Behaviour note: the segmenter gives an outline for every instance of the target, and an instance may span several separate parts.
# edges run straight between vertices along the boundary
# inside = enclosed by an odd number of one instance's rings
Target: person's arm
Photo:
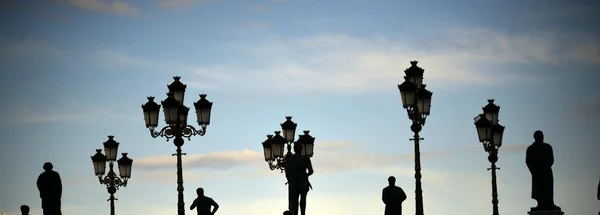
[[[190,208],[190,210],[193,210],[197,205],[197,200],[199,199],[195,199],[191,205]]]
[[[215,214],[219,207],[219,206],[211,197],[211,201],[212,203],[213,209],[211,213],[213,215]]]
[[[403,189],[400,188],[400,198],[401,202],[405,201],[407,198],[407,196],[403,190]]]
[[[550,166],[552,166],[554,162],[553,150],[551,146],[549,145],[548,144],[549,148],[549,153],[550,151],[549,156],[549,162]]]
[[[533,159],[531,153],[530,147],[527,148],[526,153],[526,164],[529,169],[531,169],[533,166]]]

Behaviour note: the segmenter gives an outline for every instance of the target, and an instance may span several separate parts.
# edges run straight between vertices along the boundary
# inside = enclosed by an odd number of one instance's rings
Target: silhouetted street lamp
[[[403,108],[407,110],[408,116],[412,122],[411,129],[414,133],[414,137],[409,140],[414,141],[415,159],[415,169],[416,189],[415,193],[416,205],[416,215],[424,215],[423,206],[423,202],[421,180],[421,173],[420,156],[419,141],[424,139],[419,137],[419,133],[424,125],[427,117],[430,113],[432,93],[425,89],[426,85],[422,83],[423,79],[424,70],[417,66],[418,61],[411,61],[411,67],[405,70],[405,81],[398,86],[400,92],[403,105]]]
[[[94,167],[95,176],[98,176],[100,184],[107,186],[107,190],[110,195],[109,202],[110,200],[110,214],[115,215],[114,200],[119,200],[113,196],[120,186],[126,187],[128,179],[131,177],[131,173],[133,160],[127,157],[127,153],[122,153],[122,157],[118,161],[116,160],[118,152],[119,143],[113,140],[114,136],[108,136],[109,140],[103,143],[104,147],[105,155],[101,153],[102,149],[96,149],[96,154],[91,157]],[[117,161],[120,175],[119,178],[113,170],[115,161]],[[109,171],[103,179],[105,172],[107,161],[109,164]]]
[[[200,129],[197,129],[187,123],[189,108],[184,105],[184,98],[186,86],[178,80],[181,78],[175,75],[173,82],[167,86],[169,90],[167,94],[167,98],[161,102],[165,119],[167,125],[158,131],[156,129],[158,125],[160,106],[154,102],[154,97],[148,97],[148,102],[142,106],[146,127],[149,128],[152,138],[165,137],[167,141],[172,138],[174,138],[173,142],[176,147],[176,154],[172,154],[177,157],[177,181],[178,185],[177,189],[178,193],[178,215],[185,215],[183,188],[182,164],[182,155],[186,155],[182,152],[181,147],[184,143],[184,137],[191,141],[191,136],[197,135],[204,136],[206,132],[207,127],[210,123],[210,119],[212,104],[206,98],[206,94],[200,94],[200,99],[194,103],[197,119]]]
[[[302,145],[301,155],[312,157],[313,156],[314,144],[315,138],[309,134],[309,130],[305,130],[301,136],[300,134],[298,140],[294,142],[296,127],[297,129],[297,124],[293,122],[291,116],[286,116],[286,120],[281,126],[283,133],[283,137],[280,131],[274,131],[275,135],[267,135],[267,139],[262,144],[264,151],[265,160],[271,170],[281,169],[282,174],[285,170],[286,162],[286,158],[293,155],[291,148],[291,143]],[[285,146],[287,146],[287,153],[284,155]],[[288,205],[288,209],[292,210],[290,205]]]
[[[485,151],[489,154],[488,159],[492,167],[487,169],[492,171],[492,193],[493,215],[498,215],[498,198],[496,177],[496,170],[501,168],[496,168],[496,163],[498,159],[498,151],[502,144],[503,134],[505,127],[499,124],[498,114],[499,114],[500,107],[494,104],[494,99],[489,99],[487,105],[482,108],[484,113],[474,118],[479,140],[483,145]]]

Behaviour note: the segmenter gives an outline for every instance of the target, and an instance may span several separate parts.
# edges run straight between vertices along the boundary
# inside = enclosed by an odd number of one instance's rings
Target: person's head
[[[542,131],[538,130],[534,132],[534,140],[537,142],[543,142],[544,140],[544,136]]]
[[[200,197],[204,196],[204,192],[203,188],[197,188],[196,192],[199,197]]]
[[[394,176],[390,176],[388,179],[389,184],[390,186],[394,186],[396,181],[396,178]]]
[[[25,205],[22,205],[20,208],[22,215],[28,215],[30,211],[30,210],[29,206]]]
[[[299,154],[301,154],[302,150],[302,148],[303,148],[301,144],[294,144],[294,153]]]
[[[52,163],[48,162],[46,162],[45,164],[44,162],[43,169],[46,171],[50,171],[54,168],[53,167]]]
[[[287,210],[283,212],[283,215],[294,215],[292,211]]]

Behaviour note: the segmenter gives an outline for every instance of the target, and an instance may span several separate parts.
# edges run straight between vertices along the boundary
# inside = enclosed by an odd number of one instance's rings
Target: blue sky
[[[491,97],[501,106],[500,123],[506,126],[504,144],[499,153],[499,205],[501,214],[523,214],[536,204],[530,197],[530,175],[524,163],[526,146],[533,142],[533,131],[545,131],[547,143],[553,144],[556,162],[554,166],[556,202],[568,214],[595,214],[600,208],[594,192],[598,183],[598,144],[594,134],[600,115],[600,98],[597,73],[600,68],[600,28],[595,24],[594,15],[600,5],[590,1],[400,1],[198,0],[134,1],[70,0],[0,1],[0,85],[4,94],[0,109],[0,133],[4,139],[0,147],[1,192],[0,213],[18,214],[20,204],[30,205],[33,215],[41,214],[39,197],[35,182],[44,162],[51,161],[64,180],[63,214],[107,214],[109,209],[106,190],[94,176],[90,157],[111,134],[121,144],[119,150],[134,159],[133,175],[128,186],[117,191],[116,211],[123,214],[175,214],[177,201],[174,146],[163,139],[152,139],[144,125],[141,106],[149,95],[163,100],[174,75],[188,86],[186,104],[189,108],[202,92],[214,103],[212,121],[206,136],[193,138],[184,144],[184,179],[186,207],[193,201],[196,187],[201,187],[221,205],[218,214],[278,215],[287,208],[285,178],[277,171],[269,171],[262,158],[261,142],[291,114],[299,130],[309,130],[316,139],[312,182],[315,189],[309,193],[308,213],[318,215],[342,214],[349,215],[382,214],[381,190],[387,185],[387,176],[394,175],[409,197],[404,203],[404,214],[414,214],[414,171],[412,134],[397,88],[411,60],[418,60],[425,73],[424,81],[433,94],[431,114],[422,132],[422,153],[424,209],[426,214],[459,214],[476,215],[491,213],[491,187],[488,157],[477,140],[473,119]]]

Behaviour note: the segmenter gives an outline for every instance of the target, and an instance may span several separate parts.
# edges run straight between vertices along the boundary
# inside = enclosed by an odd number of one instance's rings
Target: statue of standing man
[[[289,209],[296,215],[298,215],[298,206],[300,206],[301,215],[305,215],[306,205],[306,197],[308,192],[312,187],[309,181],[308,177],[314,173],[311,161],[309,156],[301,155],[302,145],[300,144],[294,144],[294,154],[288,153],[286,156],[286,166],[285,171],[286,177],[288,181],[288,191]],[[297,201],[300,196],[300,202]]]
[[[402,204],[407,198],[407,196],[403,190],[403,189],[395,185],[396,178],[392,176],[388,177],[389,186],[384,188],[382,192],[382,200],[385,205],[385,210],[384,215],[402,215]]]
[[[62,215],[61,210],[62,183],[60,176],[57,172],[53,171],[53,166],[50,162],[46,162],[43,166],[44,172],[39,175],[37,182],[37,186],[40,193],[40,197],[42,202],[43,215]]]
[[[553,151],[552,146],[544,142],[544,137],[542,131],[534,131],[534,138],[535,142],[526,149],[526,163],[532,177],[532,192],[531,197],[536,200],[538,204],[532,211],[559,211],[562,209],[554,204],[554,191],[553,186],[554,184],[552,166],[554,162]]]

